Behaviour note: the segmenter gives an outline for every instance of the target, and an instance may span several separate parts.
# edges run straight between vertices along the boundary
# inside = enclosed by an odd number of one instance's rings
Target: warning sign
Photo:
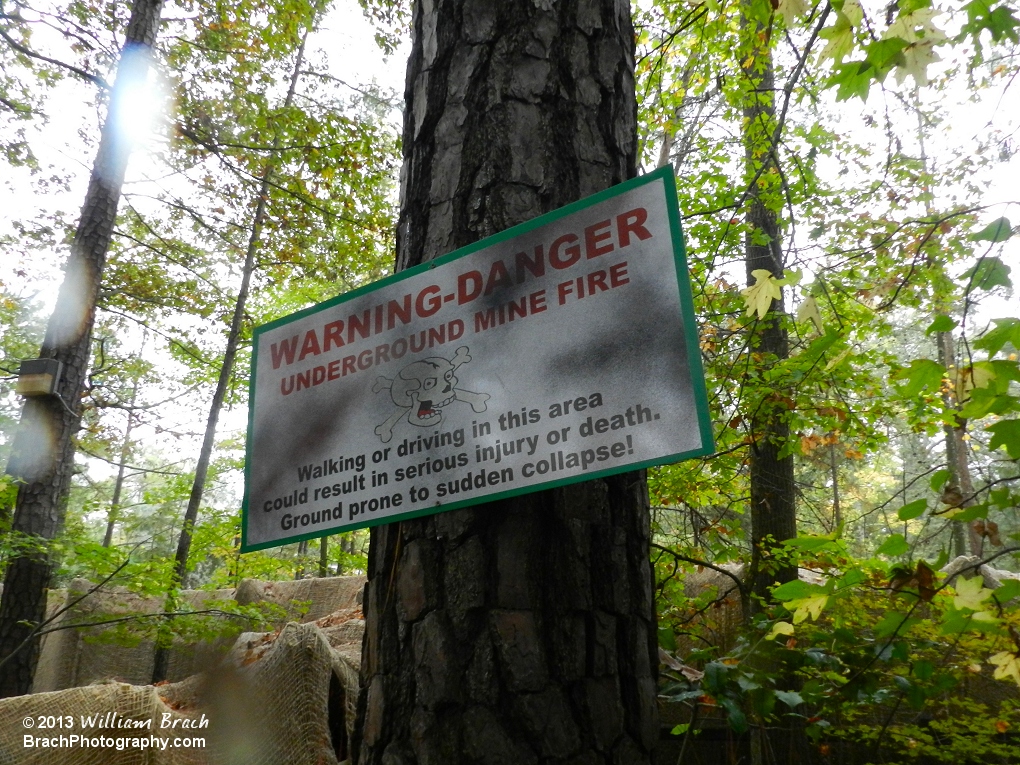
[[[672,173],[665,169],[626,183],[414,269],[258,328],[255,333],[247,451],[242,550],[247,551],[463,506],[510,495],[710,453],[712,441]]]

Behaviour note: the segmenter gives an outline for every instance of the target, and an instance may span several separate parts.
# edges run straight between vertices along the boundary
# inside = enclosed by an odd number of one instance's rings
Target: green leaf
[[[998,42],[1005,38],[1015,42],[1020,42],[1020,36],[1016,31],[1020,23],[1013,15],[1008,3],[1004,2],[993,9],[991,0],[973,0],[964,6],[968,16],[968,23],[963,27],[963,32],[972,36],[978,43],[982,31],[986,30],[990,32],[993,41]]]
[[[886,613],[883,617],[874,627],[876,637],[882,639],[887,638],[895,634],[904,635],[915,625],[921,623],[920,619],[912,618],[908,618],[906,614],[892,611]]]
[[[1006,344],[1010,344],[1015,348],[1020,349],[1020,319],[1010,318],[992,320],[996,327],[973,342],[975,347],[987,351],[991,357],[999,352]]]
[[[909,521],[922,515],[927,510],[927,501],[924,499],[919,499],[901,507],[897,514],[900,520],[905,521]]]
[[[1000,604],[1004,604],[1017,597],[1020,596],[1020,580],[1016,579],[1009,579],[1002,584],[1002,586],[993,591],[993,596]]]
[[[729,667],[719,662],[711,662],[706,664],[704,670],[705,674],[702,683],[705,690],[710,694],[718,698],[722,693],[726,684]]]
[[[781,584],[772,591],[773,598],[780,601],[785,601],[810,597],[818,594],[824,592],[823,588],[818,585],[802,581],[798,579]]]
[[[915,663],[912,672],[920,681],[926,681],[930,679],[934,673],[935,667],[933,663],[927,660],[920,660]]]
[[[877,70],[885,70],[903,61],[903,51],[908,45],[907,41],[897,37],[882,39],[869,44],[865,49],[868,62],[872,64]]]
[[[794,692],[777,690],[775,693],[776,697],[790,708],[795,708],[804,702],[800,694]]]
[[[841,339],[839,332],[831,328],[827,333],[813,340],[807,347],[802,355],[805,361],[809,364],[813,363],[822,357],[825,352]]]
[[[844,65],[838,66],[828,82],[828,86],[837,86],[837,101],[846,101],[856,96],[866,101],[872,82],[884,80],[884,74],[875,68],[868,59],[863,61],[852,61]]]
[[[906,379],[908,383],[899,389],[901,394],[909,399],[918,395],[924,390],[936,390],[940,387],[945,370],[943,366],[934,361],[927,359],[916,359],[906,368],[900,370],[893,375],[894,379]]]
[[[926,334],[929,335],[939,332],[949,332],[959,325],[957,321],[945,315],[938,315],[926,330]]]
[[[1015,408],[1016,401],[1015,397],[1007,395],[997,395],[993,391],[982,389],[976,389],[970,393],[970,399],[960,411],[960,417],[967,419],[979,419],[989,414],[996,414],[1001,415],[1007,413]]]
[[[1002,286],[1008,288],[1012,286],[1009,276],[1011,269],[997,257],[984,257],[973,268],[964,273],[963,277],[971,287],[988,291],[997,286]]]
[[[1011,419],[998,422],[985,429],[994,435],[989,442],[989,449],[993,450],[1001,446],[1005,448],[1008,455],[1013,459],[1020,459],[1020,419]]]
[[[978,503],[969,507],[963,508],[957,508],[944,514],[948,518],[955,522],[967,523],[978,518],[986,518],[988,513],[989,508],[987,503]]]
[[[925,696],[924,689],[910,682],[908,678],[900,676],[894,676],[894,683],[904,694],[910,706],[915,709],[921,709],[925,702]]]
[[[898,557],[908,552],[909,546],[903,535],[898,533],[892,535],[883,542],[875,552],[876,555],[885,555],[891,557]]]
[[[940,491],[951,476],[951,472],[947,469],[940,469],[933,474],[929,482],[929,485],[932,490],[937,492]]]
[[[729,723],[734,732],[739,733],[745,733],[748,729],[748,725],[746,716],[739,704],[735,699],[727,696],[717,697],[719,704],[726,710]]]
[[[823,550],[838,550],[838,543],[830,536],[826,535],[824,536],[800,536],[794,539],[787,540],[783,543],[786,547],[814,553]]]
[[[659,626],[657,632],[659,645],[668,651],[675,652],[677,648],[675,637],[675,635],[672,628],[668,626]]]
[[[986,27],[992,34],[993,41],[998,42],[1003,39],[1008,39],[1015,43],[1020,42],[1020,35],[1016,32],[1020,22],[1012,13],[1007,4],[1003,4],[992,10],[988,17]]]
[[[1006,218],[1002,217],[987,226],[979,232],[971,235],[970,239],[974,241],[987,241],[995,243],[1008,240],[1012,235],[1012,226],[1010,221]]]

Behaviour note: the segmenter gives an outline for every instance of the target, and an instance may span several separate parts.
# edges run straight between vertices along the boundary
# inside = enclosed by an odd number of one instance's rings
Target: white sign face
[[[712,452],[712,442],[672,174],[659,170],[417,268],[256,329],[247,450],[242,550],[248,551],[438,511]]]

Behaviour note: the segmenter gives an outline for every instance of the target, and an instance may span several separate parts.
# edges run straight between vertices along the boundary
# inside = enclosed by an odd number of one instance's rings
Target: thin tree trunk
[[[836,447],[836,443],[829,443],[830,472],[833,488],[832,492],[833,496],[833,518],[834,530],[838,531],[842,525],[843,521],[838,481],[839,481],[838,461]]]
[[[943,497],[960,497],[962,508],[975,504],[966,440],[966,422],[958,417],[955,425],[948,422],[944,425],[946,460],[950,475]],[[973,521],[965,527],[956,521],[952,525],[952,544],[955,555],[977,555],[981,553],[983,538],[976,533],[976,525]],[[951,332],[936,332],[938,358],[951,381],[956,381],[958,370],[954,337]],[[926,137],[924,121],[917,87],[913,93],[913,104],[917,121],[917,135],[925,178],[930,175],[926,146]],[[943,402],[947,410],[958,410],[960,404],[950,387],[942,392]],[[933,214],[933,208],[930,196],[925,196],[925,211],[930,218]]]
[[[958,497],[960,507],[971,507],[975,502],[972,478],[970,473],[965,421],[957,416],[956,424],[946,423],[943,428],[945,440],[947,468],[950,474],[942,497],[955,501]],[[965,525],[955,521],[952,528],[954,554],[959,555],[981,555],[984,538],[977,533],[974,521]],[[953,380],[957,371],[955,344],[952,332],[937,332],[938,358]],[[954,410],[959,406],[955,396],[948,391],[943,391],[943,400],[948,409]]]
[[[167,613],[176,610],[176,591],[184,582],[194,528],[200,507],[214,444],[219,415],[229,386],[241,333],[241,327],[257,252],[260,244],[262,229],[265,223],[267,202],[272,186],[275,152],[281,140],[278,135],[274,138],[273,149],[261,178],[256,205],[242,270],[242,281],[236,299],[224,357],[208,416],[207,423],[176,553],[171,585],[166,604]],[[169,620],[164,620],[164,627],[156,642],[152,683],[165,681],[168,667],[170,641]],[[300,43],[284,105],[285,110],[292,104],[300,74],[309,27]]]
[[[118,471],[110,506],[106,530],[102,546],[108,548],[111,546],[115,526],[119,516],[121,495],[125,478],[126,466],[130,455],[131,435],[134,426],[135,418],[134,407],[137,395],[137,380],[132,392],[128,412],[128,417],[118,465]]]
[[[372,529],[365,605],[366,629],[353,761],[362,765],[490,763],[572,763],[649,765],[658,734],[655,628],[649,548],[649,508],[644,472],[631,473]],[[417,2],[413,12],[413,45],[407,76],[401,210],[398,227],[397,268],[411,267],[632,177],[636,172],[636,104],[634,90],[634,39],[629,4],[623,1],[447,0],[441,3]]]
[[[297,562],[294,576],[295,580],[301,580],[304,576],[305,566],[305,562],[308,552],[308,540],[303,540],[298,543],[297,556]]]
[[[319,569],[318,574],[320,578],[327,577],[329,572],[328,565],[328,536],[324,536],[320,539],[319,562]]]
[[[752,594],[767,599],[769,588],[777,582],[793,580],[797,575],[796,567],[775,559],[774,551],[797,534],[793,455],[781,455],[790,438],[789,425],[784,415],[783,398],[778,394],[763,402],[753,416],[750,454],[750,484],[752,555],[750,573]],[[777,163],[773,133],[775,124],[774,73],[770,43],[760,37],[766,31],[757,23],[743,18],[744,34],[752,41],[744,72],[749,84],[744,113],[744,140],[747,174],[751,180],[747,218],[748,232],[745,239],[745,260],[748,285],[755,284],[754,270],[766,270],[778,279],[783,277],[784,268],[781,235],[776,214],[761,186],[772,184]],[[789,358],[788,332],[784,325],[785,311],[784,299],[780,296],[754,330],[752,348],[766,366]]]
[[[9,659],[0,669],[0,698],[28,693],[38,656],[38,640],[31,641],[16,656],[12,656],[38,622],[44,618],[52,566],[46,543],[56,537],[63,525],[75,451],[74,436],[80,426],[82,388],[90,356],[91,338],[97,301],[131,147],[117,128],[115,116],[127,108],[124,99],[132,84],[145,81],[163,4],[162,0],[134,0],[100,144],[54,312],[50,319],[39,357],[59,360],[63,368],[55,396],[37,397],[26,400],[7,472],[21,479],[12,530],[39,539],[38,549],[14,556],[7,569],[0,609],[0,659]]]

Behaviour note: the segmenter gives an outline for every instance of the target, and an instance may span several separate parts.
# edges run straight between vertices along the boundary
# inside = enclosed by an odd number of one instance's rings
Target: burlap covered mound
[[[349,743],[353,727],[363,626],[360,609],[349,609],[308,624],[289,623],[278,633],[244,633],[219,667],[178,683],[157,687],[111,683],[0,700],[0,765],[29,765],[49,763],[68,765],[336,765],[349,757]],[[173,745],[124,748],[72,745],[60,748],[26,748],[23,736],[30,731],[35,735],[85,734],[91,736],[189,738],[191,747]],[[82,728],[82,719],[150,721],[149,728]],[[75,728],[60,730],[26,728],[23,721],[71,716]],[[174,720],[208,720],[205,727],[184,729],[171,727]],[[193,741],[195,737],[203,738],[202,747]]]
[[[337,577],[315,578],[287,581],[265,581],[250,579],[243,579],[234,592],[235,601],[243,606],[258,603],[272,603],[287,609],[287,621],[311,622],[340,611],[357,607],[366,578],[358,576]]]
[[[128,641],[113,636],[114,625],[52,631],[43,638],[39,663],[34,677],[33,692],[53,691],[109,680],[138,684],[148,683],[152,676],[154,649],[151,639]],[[284,617],[274,616],[272,627],[280,627],[288,621],[309,622],[356,608],[365,582],[364,577],[352,576],[278,582],[245,579],[236,590],[184,591],[181,599],[192,610],[215,609],[231,599],[242,605],[273,604]],[[106,586],[88,596],[93,584],[83,579],[75,579],[67,591],[55,590],[50,593],[48,615],[52,615],[58,607],[70,606],[49,628],[94,623],[105,619],[141,614],[155,614],[163,611],[163,598],[145,598],[119,587]],[[212,619],[222,625],[222,635],[197,642],[176,639],[170,653],[169,680],[181,680],[217,664],[230,649],[239,631],[237,618],[185,617]]]
[[[61,629],[44,637],[33,685],[33,692],[53,691],[105,680],[116,680],[133,684],[146,684],[152,677],[154,646],[151,640],[109,640],[113,625],[71,629]],[[121,587],[106,587],[87,595],[94,585],[86,579],[74,579],[68,589],[61,604],[69,606],[50,627],[84,624],[131,615],[160,613],[163,609],[164,598],[142,597]],[[170,655],[169,678],[184,678],[216,663],[231,646],[237,633],[236,629],[232,635],[197,644],[186,644],[177,639]],[[233,598],[234,590],[199,591],[182,592],[183,601],[193,610],[209,609]],[[223,621],[224,627],[229,628],[231,622]]]
[[[100,685],[23,696],[0,700],[0,765],[207,765],[206,749],[190,746],[194,736],[204,737],[208,728],[183,729],[179,727],[183,720],[198,725],[201,719],[190,713],[173,709],[164,702],[152,686],[133,686],[123,683],[109,683]],[[25,735],[47,739],[53,746],[43,746],[37,739],[32,746],[26,746]],[[162,742],[139,746],[138,739],[159,738]],[[74,736],[87,737],[87,744]]]

